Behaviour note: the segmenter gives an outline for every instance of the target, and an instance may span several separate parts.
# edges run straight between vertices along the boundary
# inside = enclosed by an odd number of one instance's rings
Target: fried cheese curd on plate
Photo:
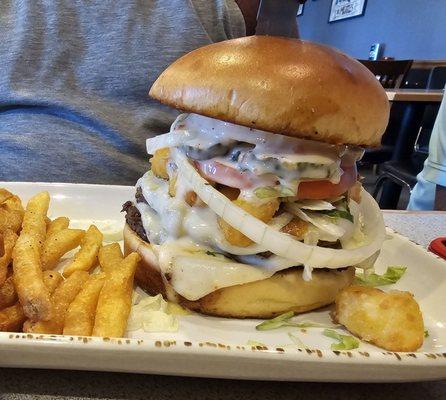
[[[424,332],[424,325],[421,311],[418,304],[411,293],[394,290],[386,292],[376,288],[356,285],[348,287],[342,290],[338,295],[335,302],[336,306],[335,319],[353,334],[364,340],[387,350],[400,352],[415,351],[423,344]]]

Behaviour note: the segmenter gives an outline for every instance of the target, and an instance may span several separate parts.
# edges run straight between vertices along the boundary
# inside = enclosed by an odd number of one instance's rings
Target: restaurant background
[[[398,59],[417,59],[421,60],[446,59],[446,0],[369,0],[366,4],[364,16],[328,23],[328,18],[332,0],[311,0],[306,2],[303,14],[297,18],[301,37],[310,40],[336,47],[355,58],[367,58],[371,43],[377,42],[385,44],[384,56],[394,57]]]
[[[20,369],[0,368],[2,375],[0,382],[0,400],[66,398],[70,400],[79,399],[107,398],[182,399],[206,398],[217,399],[302,399],[307,397],[330,400],[345,398],[350,400],[387,398],[390,394],[393,399],[413,400],[422,398],[441,399],[446,396],[446,381],[434,382],[362,384],[225,380],[149,375],[63,370],[23,369],[28,350],[35,344],[37,367],[44,368],[51,364],[51,359],[57,359],[56,363],[67,369],[73,368],[73,356],[57,354],[60,343],[52,337],[47,342],[54,346],[54,352],[45,356],[40,347],[45,341],[34,342],[28,337],[12,339],[16,336],[5,336],[3,347],[4,353],[19,339],[28,347],[23,347],[25,356],[0,357],[2,367],[14,365]],[[328,17],[332,0],[307,0],[302,16],[297,18],[301,37],[339,48],[353,57],[361,59],[367,59],[371,43],[385,43],[384,56],[414,60],[414,68],[430,70],[434,68],[432,60],[446,60],[446,0],[368,0],[364,16],[328,24]],[[435,211],[419,213],[395,211],[384,211],[386,225],[418,244],[407,244],[413,250],[408,254],[434,257],[423,250],[434,238],[445,235],[446,213]],[[78,341],[73,344],[86,348],[92,358],[104,363],[107,371],[120,370],[130,370],[138,364],[155,369],[164,363],[171,365],[178,364],[172,357],[177,344],[155,349],[155,354],[160,351],[167,355],[166,360],[147,359],[145,364],[132,361],[124,349],[119,349],[118,359],[119,368],[114,369],[107,353],[96,354],[91,342]],[[420,353],[420,357],[410,354],[401,361],[399,354],[381,353],[394,364],[388,379],[394,379],[408,362],[413,362],[415,380],[425,370],[438,368],[427,363],[437,363],[444,369],[446,353]],[[143,61],[153,63],[153,57],[141,57],[142,47],[130,46],[128,41],[121,40],[122,48],[110,62],[102,56],[100,61],[113,68],[119,65],[119,59],[125,60],[131,67],[131,76],[123,75],[124,79],[117,79],[99,69],[94,69],[106,84],[101,83],[98,88],[111,88],[110,80],[124,86],[128,77],[132,83],[136,82],[137,63],[131,61],[126,50],[134,49]],[[432,299],[436,286],[445,280],[437,278],[434,286],[426,283],[431,276],[429,258],[419,260],[414,256],[407,276],[414,276],[413,281],[419,289],[416,293],[417,298],[421,298],[420,292]],[[71,198],[76,202],[66,214],[71,216],[79,210],[97,219],[109,203],[117,199],[106,192],[104,201],[88,193],[85,197],[88,201],[79,205],[79,199],[85,194],[72,185],[74,194]],[[76,152],[83,148],[84,144],[73,146],[69,152],[60,150],[63,142],[54,139],[54,132],[50,131],[54,140],[45,142],[55,147],[50,149],[51,161],[58,153],[63,159],[63,171],[57,171],[59,177],[64,172],[70,173],[69,182],[74,181],[71,171],[76,162],[86,162]],[[180,8],[170,14],[174,17],[169,20],[180,40],[173,40],[156,53],[154,57],[171,51],[179,43],[196,37],[190,32],[203,27],[183,23]],[[388,97],[403,115],[406,109],[420,108],[417,98],[425,93],[416,93],[415,100],[400,100],[409,93],[403,93],[399,101],[395,90],[389,89]],[[364,187],[372,193],[376,179],[383,168],[376,165],[361,165]],[[440,320],[434,329],[434,319],[428,310],[425,315],[430,324],[426,339],[428,346],[441,344],[436,332],[442,332],[444,322]],[[317,351],[309,355],[308,350],[301,353],[314,363],[314,380],[321,380],[327,365]],[[331,364],[336,374],[357,358],[347,352]],[[115,3],[117,13],[130,21],[128,32],[139,32],[135,25],[139,19],[132,20],[130,13],[125,11],[124,2]],[[60,8],[63,3],[70,7],[79,2],[82,12],[93,20],[97,17],[85,12],[87,5],[93,5],[98,0],[77,0],[73,2],[58,2],[54,0],[54,4]],[[106,46],[118,50],[110,38],[118,29],[117,19],[111,15],[114,26],[107,30],[103,20],[100,27],[106,32]],[[100,174],[107,169],[103,162],[97,170],[88,169],[81,182],[91,179],[105,183]],[[129,122],[130,128],[126,134],[131,136],[134,132],[135,121],[114,111],[112,115],[120,126]],[[127,186],[133,183],[130,179],[123,179],[121,163],[109,171],[113,179],[122,179]],[[408,129],[400,129],[401,121],[397,117],[395,127],[392,131],[395,137],[404,136]],[[160,32],[167,29],[167,21],[157,17],[155,25],[151,24],[146,33],[160,24]],[[357,364],[358,373],[363,374],[365,382],[373,377],[362,364]],[[237,379],[245,372],[235,357],[230,370],[240,374]],[[92,360],[81,356],[81,369],[94,369]],[[140,93],[146,102],[147,85],[145,71]],[[407,189],[401,198],[398,208],[405,209],[408,199]],[[266,380],[274,370],[274,365],[270,364],[262,370]],[[55,199],[67,203],[69,195],[64,192],[56,194]],[[119,96],[119,105],[124,108],[125,96],[130,95],[123,89]],[[302,365],[297,364],[289,369],[298,376],[302,373]],[[73,40],[80,32],[79,25],[73,24],[74,34],[66,36]],[[22,163],[16,165],[21,169],[30,169],[32,157],[28,157],[24,168]],[[50,0],[29,3],[36,7],[51,4]],[[39,13],[43,20],[54,22],[49,13]],[[397,247],[397,253],[406,256],[407,247]],[[200,361],[192,356],[190,366],[192,370]],[[376,373],[382,373],[383,366],[378,363],[374,365]],[[115,207],[117,219],[122,202],[117,201]],[[439,104],[440,99],[434,104],[429,103],[435,114]],[[33,183],[25,183],[33,192],[38,190]],[[62,36],[55,35],[57,45],[64,42]],[[374,354],[365,353],[364,359],[374,360]],[[444,301],[430,301],[440,309]],[[100,38],[94,36],[89,43],[96,45]],[[0,5],[8,5],[14,0],[2,0]],[[444,269],[440,267],[433,272],[444,275]],[[284,4],[284,0],[270,0],[277,5]],[[108,8],[113,9],[112,2],[102,2]],[[45,75],[57,80],[59,73]],[[217,348],[225,358],[228,350]],[[136,0],[140,6],[151,0]],[[446,290],[437,290],[442,300]],[[192,5],[194,0],[179,0],[187,4]],[[156,3],[172,6],[174,1]],[[112,136],[117,132],[110,129],[105,133]],[[37,33],[49,33],[37,26]],[[119,340],[119,344],[125,347],[129,343]],[[141,125],[141,130],[149,128],[147,123]],[[256,358],[260,353],[257,349],[252,351]],[[42,170],[51,170],[47,162]],[[391,262],[400,263],[398,256]],[[24,5],[27,1],[19,0],[18,4]],[[188,25],[191,31],[185,31],[184,25]],[[291,19],[295,22],[294,13],[290,13]],[[430,80],[425,78],[425,89]],[[62,24],[57,25],[67,29],[67,25]],[[147,157],[144,151],[143,157],[145,162]],[[37,75],[31,81],[34,85]],[[138,123],[144,120],[135,118]],[[187,375],[190,369],[184,368]],[[12,358],[14,364],[8,364]],[[20,189],[20,184],[14,187]]]

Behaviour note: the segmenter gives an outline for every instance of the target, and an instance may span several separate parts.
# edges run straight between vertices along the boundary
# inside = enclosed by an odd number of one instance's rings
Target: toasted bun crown
[[[289,136],[322,141],[337,144],[378,145],[388,122],[389,104],[384,90],[371,72],[359,62],[330,47],[299,40],[266,36],[254,36],[220,42],[200,48],[185,55],[174,62],[160,75],[150,90],[150,96],[163,103],[179,109],[246,126]]]

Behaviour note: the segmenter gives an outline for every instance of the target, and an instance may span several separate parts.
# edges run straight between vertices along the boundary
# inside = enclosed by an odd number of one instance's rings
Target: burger
[[[125,204],[126,220],[124,239],[126,253],[137,251],[142,257],[136,273],[136,282],[151,295],[161,294],[170,301],[201,313],[217,316],[241,318],[269,318],[288,311],[303,312],[331,304],[338,292],[352,283],[356,268],[372,268],[384,240],[385,229],[380,209],[358,180],[356,162],[363,156],[363,146],[378,146],[388,121],[389,106],[386,94],[372,73],[357,61],[332,48],[305,41],[277,37],[255,36],[221,42],[200,48],[179,58],[162,73],[150,89],[149,95],[162,103],[182,111],[167,133],[147,140],[147,151],[152,156],[150,169],[137,181],[135,199]]]

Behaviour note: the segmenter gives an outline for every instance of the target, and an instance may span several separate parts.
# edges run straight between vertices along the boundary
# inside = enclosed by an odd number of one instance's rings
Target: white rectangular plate
[[[420,351],[412,353],[398,353],[388,352],[362,342],[358,350],[337,352],[330,350],[331,340],[323,336],[321,328],[302,330],[290,328],[261,332],[254,330],[259,321],[212,318],[195,314],[180,317],[180,330],[175,333],[147,333],[140,331],[132,332],[124,339],[93,338],[51,335],[35,335],[19,333],[0,333],[0,367],[51,368],[128,372],[245,379],[313,381],[340,381],[361,382],[414,381],[446,378],[446,262],[400,235],[390,231],[377,264],[377,271],[381,272],[389,265],[405,265],[408,271],[392,289],[408,290],[414,294],[421,307],[429,335]],[[52,198],[49,217],[65,215],[71,218],[72,224],[83,227],[93,222],[109,233],[105,236],[112,240],[119,240],[125,217],[120,212],[122,203],[134,197],[134,187],[71,184],[25,183],[5,183],[0,185],[20,195],[24,201],[39,191],[48,190]],[[329,308],[304,315],[300,319],[330,323]],[[298,348],[288,336],[288,331],[294,334],[304,343],[306,349]],[[264,346],[250,346],[247,341],[261,342]]]

